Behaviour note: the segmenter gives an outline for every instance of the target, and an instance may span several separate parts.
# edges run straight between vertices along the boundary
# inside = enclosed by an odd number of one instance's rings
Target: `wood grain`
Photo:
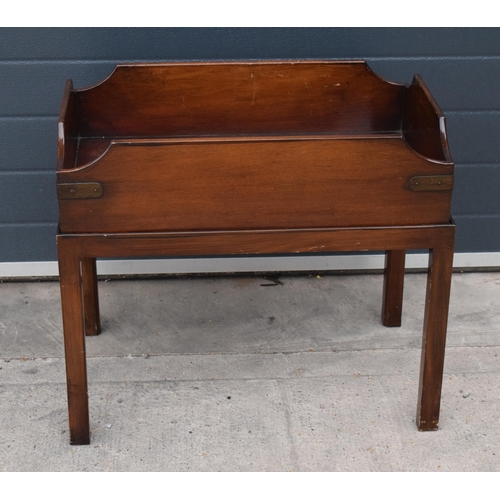
[[[451,283],[453,261],[454,235],[451,235],[447,245],[440,246],[432,249],[430,254],[425,309],[422,348],[417,416],[417,425],[419,430],[424,431],[437,430],[439,425],[441,394],[445,352],[447,326]]]
[[[99,309],[98,290],[98,286],[96,268],[96,258],[83,258],[81,261],[83,298],[85,322],[85,334],[88,336],[98,335],[101,331],[101,327]]]
[[[451,191],[431,192],[415,192],[409,189],[410,179],[417,175],[452,174],[453,165],[436,165],[417,155],[400,138],[343,139],[335,138],[314,140],[285,140],[208,142],[133,144],[115,143],[100,160],[86,168],[72,171],[63,170],[57,173],[59,183],[82,182],[100,182],[104,191],[103,197],[92,200],[59,200],[61,233],[205,230],[369,226],[446,223],[450,216]]]
[[[422,155],[437,161],[448,162],[452,162],[449,150],[446,128],[446,123],[444,115],[421,77],[416,74],[412,83],[405,91],[404,104],[402,116],[402,126],[403,136],[410,146]]]
[[[405,262],[406,250],[389,250],[386,253],[383,292],[382,321],[383,325],[389,327],[401,327],[403,296],[404,284]]]
[[[59,273],[60,281],[66,368],[70,440],[71,444],[90,444],[87,378],[85,347],[84,320],[80,270],[80,260],[77,253],[62,239],[58,239]]]
[[[70,248],[82,258],[91,257],[103,257],[166,256],[176,256],[225,255],[229,256],[248,255],[291,255],[346,251],[391,250],[438,247],[454,233],[454,224],[440,225],[396,227],[348,228],[292,230],[231,231],[151,233],[94,234],[58,235],[58,240],[65,240],[65,246]]]
[[[80,128],[82,136],[195,136],[206,135],[324,133],[355,131],[398,131],[404,86],[387,83],[375,75],[364,62],[312,61],[250,62],[236,63],[172,63],[137,65],[119,65],[107,80],[92,88],[78,91],[78,98],[81,103]]]
[[[63,98],[58,121],[58,170],[66,168],[74,168],[76,165],[79,136],[79,111],[78,107],[79,101],[71,80],[67,80],[64,91]]]
[[[59,140],[58,184],[98,183],[98,198],[59,199],[60,229],[58,241],[71,444],[89,443],[89,424],[84,335],[98,334],[100,327],[95,259],[99,257],[289,255],[352,251],[388,250],[384,286],[383,324],[397,327],[401,322],[405,250],[413,248],[432,249],[428,278],[417,423],[419,430],[436,430],[438,423],[455,229],[450,217],[451,191],[411,191],[410,180],[417,176],[453,176],[453,164],[448,148],[445,119],[422,79],[417,76],[409,87],[384,81],[372,72],[364,61],[230,62],[226,63],[174,63],[121,65],[100,85],[75,91],[68,81],[58,122]]]

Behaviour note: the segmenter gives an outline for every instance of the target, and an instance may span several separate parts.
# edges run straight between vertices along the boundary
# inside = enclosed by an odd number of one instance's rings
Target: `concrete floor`
[[[249,277],[103,281],[99,282],[103,334],[87,339],[91,429],[91,446],[69,446],[59,290],[58,283],[0,283],[0,471],[500,471],[500,273],[454,274],[452,291],[440,428],[438,432],[418,433],[415,424],[420,348],[426,276],[422,274],[407,274],[402,328],[388,329],[381,326],[382,275],[281,276],[277,282],[258,276]]]

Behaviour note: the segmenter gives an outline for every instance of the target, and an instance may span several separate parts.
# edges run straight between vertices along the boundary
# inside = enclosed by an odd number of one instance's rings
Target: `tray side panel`
[[[98,86],[78,92],[82,104],[80,126],[81,136],[141,137],[227,135],[240,135],[372,132],[400,130],[402,102],[404,86],[387,83],[377,77],[364,62],[299,62],[257,63],[202,63],[118,66],[113,74]]]
[[[102,232],[267,229],[432,224],[449,222],[451,191],[414,192],[409,188],[410,179],[418,175],[444,175],[453,173],[452,165],[436,165],[414,154],[402,139],[326,140],[281,141],[135,145],[115,143],[103,157],[91,166],[80,170],[58,172],[58,183],[101,183],[102,197],[87,199],[60,199],[60,228],[63,233],[80,233]]]
[[[77,95],[73,88],[73,84],[71,80],[67,80],[59,114],[58,123],[58,163],[57,168],[60,170],[66,168],[74,168],[76,163],[78,139],[79,104]]]
[[[442,112],[421,77],[416,75],[412,83],[405,91],[402,120],[402,130],[404,138],[413,149],[423,156],[442,162],[452,162],[449,150],[446,128],[446,121]]]

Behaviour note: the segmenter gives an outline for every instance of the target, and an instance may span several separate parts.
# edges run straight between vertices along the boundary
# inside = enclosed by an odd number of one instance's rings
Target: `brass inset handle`
[[[88,183],[65,183],[57,185],[57,195],[59,200],[80,199],[91,199],[100,198],[104,192],[101,184],[96,182],[90,182]]]
[[[416,176],[411,179],[409,184],[409,188],[413,191],[450,191],[453,189],[454,175],[439,175],[437,176]]]

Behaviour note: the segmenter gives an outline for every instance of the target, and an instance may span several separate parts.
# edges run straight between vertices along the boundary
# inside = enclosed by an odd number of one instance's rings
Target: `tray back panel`
[[[109,78],[95,87],[77,91],[80,104],[79,134],[85,137],[141,137],[284,134],[359,133],[395,131],[400,129],[404,86],[386,82],[375,75],[363,61],[348,62],[304,61],[298,62],[178,63],[117,66]]]

